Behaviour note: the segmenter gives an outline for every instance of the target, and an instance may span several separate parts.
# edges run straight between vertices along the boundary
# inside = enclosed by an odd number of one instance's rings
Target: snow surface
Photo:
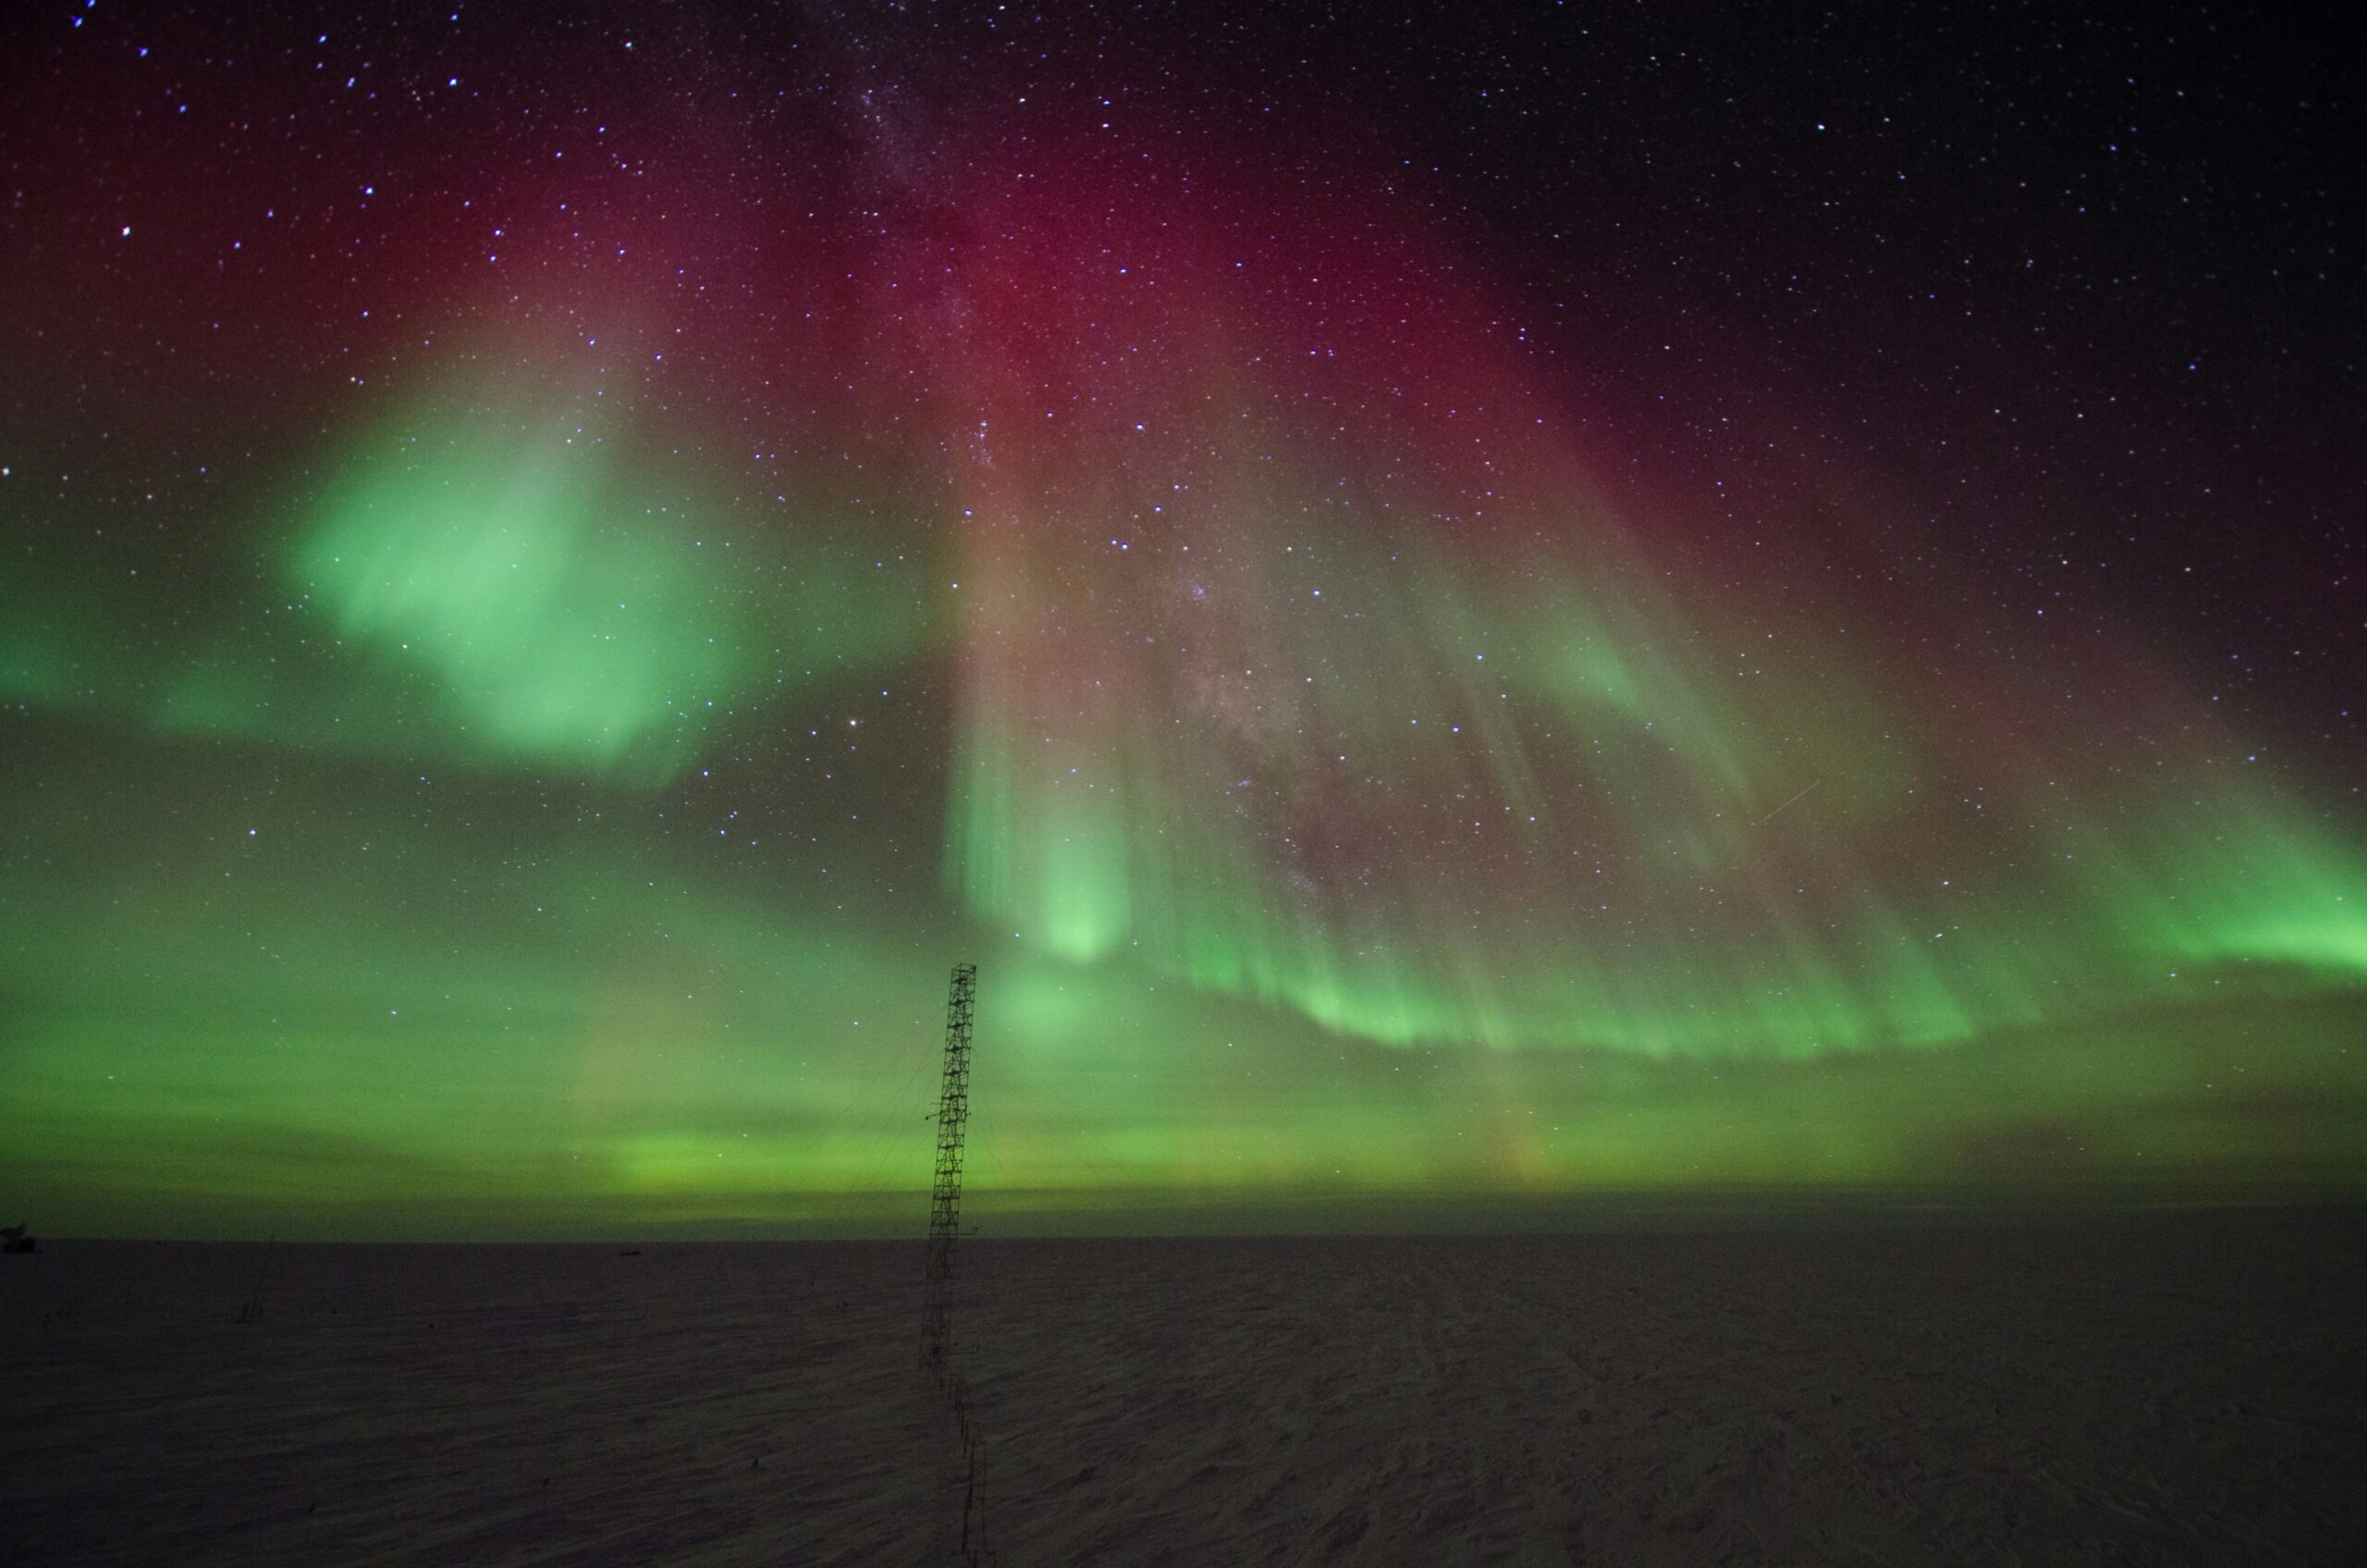
[[[964,1241],[961,1358],[986,1451],[986,1534],[1004,1568],[1096,1563],[2337,1562],[2367,1554],[2367,1398],[2357,1214],[2209,1212],[2075,1223],[1449,1239]],[[0,1328],[11,1355],[0,1414],[1,1559],[34,1563],[942,1563],[960,1520],[961,1467],[950,1413],[916,1375],[922,1243],[364,1247],[66,1243],[0,1261]]]

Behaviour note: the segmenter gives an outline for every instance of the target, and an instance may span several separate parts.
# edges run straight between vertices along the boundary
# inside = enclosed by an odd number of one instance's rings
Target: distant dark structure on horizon
[[[0,1228],[0,1250],[7,1254],[30,1254],[38,1251],[38,1238],[29,1233],[26,1222],[11,1227]]]

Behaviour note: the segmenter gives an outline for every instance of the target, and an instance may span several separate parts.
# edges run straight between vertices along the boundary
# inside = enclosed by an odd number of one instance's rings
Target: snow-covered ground
[[[1468,1239],[965,1242],[961,1352],[986,1452],[986,1537],[1006,1568],[1095,1563],[2344,1562],[2367,1555],[2367,1387],[2360,1215],[2231,1211],[2050,1223]],[[915,1563],[941,1562],[959,1522],[961,1477],[950,1415],[916,1378],[920,1242],[509,1247],[226,1247],[66,1242],[0,1262],[0,1329],[9,1354],[0,1413],[0,1559],[34,1563]],[[264,1319],[239,1319],[262,1282]]]

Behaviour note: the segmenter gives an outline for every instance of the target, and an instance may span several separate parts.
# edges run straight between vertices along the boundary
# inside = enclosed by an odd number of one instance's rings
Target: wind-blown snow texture
[[[1104,1563],[2204,1562],[2341,1561],[2361,1546],[2367,1399],[2352,1308],[2367,1282],[2354,1215],[2181,1213],[2105,1222],[1537,1238],[971,1243],[961,1346],[988,1454],[987,1528],[1005,1568]],[[14,1353],[0,1451],[19,1562],[911,1564],[941,1561],[960,1509],[950,1420],[915,1378],[919,1243],[607,1247],[251,1247],[69,1243],[0,1268],[0,1317]],[[264,1322],[238,1320],[262,1281]]]

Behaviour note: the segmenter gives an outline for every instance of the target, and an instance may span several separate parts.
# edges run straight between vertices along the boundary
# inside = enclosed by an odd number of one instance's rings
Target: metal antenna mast
[[[922,1369],[949,1401],[962,1445],[964,1469],[963,1518],[957,1560],[975,1568],[991,1568],[997,1557],[984,1546],[983,1448],[972,1425],[965,1381],[952,1366],[950,1338],[964,1137],[966,1126],[976,965],[955,963],[950,975],[940,1096],[937,1116],[936,1158],[925,1286],[924,1328],[920,1357]]]
[[[950,1380],[950,1344],[964,1138],[966,1125],[976,964],[965,962],[953,965],[950,977],[937,1135],[936,1158],[925,1289],[925,1309],[920,1364],[941,1390]]]

